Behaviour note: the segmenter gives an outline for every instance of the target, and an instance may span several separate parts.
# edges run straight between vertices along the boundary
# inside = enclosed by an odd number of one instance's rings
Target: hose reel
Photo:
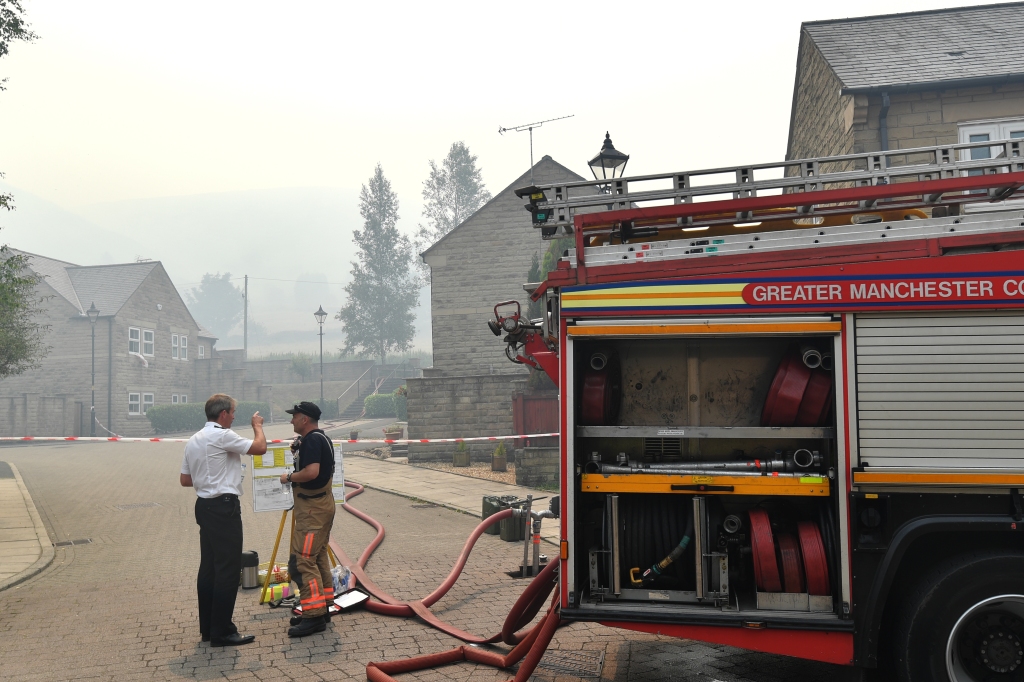
[[[807,593],[811,595],[831,596],[828,563],[820,529],[816,523],[811,521],[798,522],[796,536],[788,532],[780,532],[776,541],[767,510],[757,508],[749,511],[755,580],[758,591],[767,592]]]

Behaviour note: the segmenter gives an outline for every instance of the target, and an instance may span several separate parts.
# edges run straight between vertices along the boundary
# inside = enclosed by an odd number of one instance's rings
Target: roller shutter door
[[[968,314],[856,315],[856,367],[860,461],[875,466],[938,468],[977,467],[1024,468],[1024,312],[988,312]]]

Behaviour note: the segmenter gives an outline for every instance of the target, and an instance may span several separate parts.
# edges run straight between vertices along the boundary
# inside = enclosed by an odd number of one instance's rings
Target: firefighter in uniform
[[[291,423],[298,437],[292,445],[294,456],[294,471],[281,476],[282,483],[291,483],[294,495],[293,522],[289,563],[289,573],[300,589],[301,619],[288,630],[289,637],[299,637],[324,631],[329,620],[328,608],[334,598],[328,545],[335,515],[335,504],[332,488],[334,465],[333,444],[317,424],[322,412],[315,403],[304,401],[285,411],[292,415]]]

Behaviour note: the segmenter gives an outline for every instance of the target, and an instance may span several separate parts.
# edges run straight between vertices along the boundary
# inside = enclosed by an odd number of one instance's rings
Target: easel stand
[[[267,574],[265,578],[258,603],[261,604],[265,603],[265,597],[269,588],[270,583],[280,544],[285,523],[290,510],[283,510],[281,520],[268,567]],[[338,560],[333,551],[328,543],[328,553],[332,568],[338,565]],[[290,538],[293,533],[294,529],[294,515],[292,515]]]

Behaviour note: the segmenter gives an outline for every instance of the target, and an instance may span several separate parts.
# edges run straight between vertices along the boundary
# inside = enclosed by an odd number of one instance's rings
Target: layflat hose
[[[372,682],[398,682],[390,675],[435,667],[463,661],[478,663],[500,668],[508,668],[526,657],[516,674],[509,682],[526,682],[530,678],[552,638],[555,631],[561,624],[558,607],[559,593],[556,589],[548,612],[539,624],[511,651],[503,656],[471,646],[461,646],[449,651],[386,662],[372,662],[366,665],[367,681]]]
[[[471,634],[439,619],[428,608],[448,592],[458,579],[476,542],[487,527],[513,515],[514,511],[509,509],[493,514],[479,524],[467,540],[453,568],[443,583],[424,599],[412,602],[405,602],[390,595],[372,581],[363,569],[374,551],[384,539],[385,532],[381,523],[349,504],[344,504],[344,510],[376,528],[377,534],[356,562],[352,561],[334,540],[330,539],[330,545],[341,564],[349,568],[356,577],[361,587],[378,601],[368,600],[365,605],[369,611],[383,615],[402,617],[417,617],[438,630],[469,643],[482,644],[500,641],[510,644],[518,644],[538,630],[540,623],[527,633],[516,634],[517,630],[529,624],[539,611],[548,595],[557,587],[558,561],[552,562],[540,572],[518,599],[507,617],[499,634],[486,638]],[[347,497],[349,501],[365,489],[359,484],[346,482],[345,486],[353,490]]]

